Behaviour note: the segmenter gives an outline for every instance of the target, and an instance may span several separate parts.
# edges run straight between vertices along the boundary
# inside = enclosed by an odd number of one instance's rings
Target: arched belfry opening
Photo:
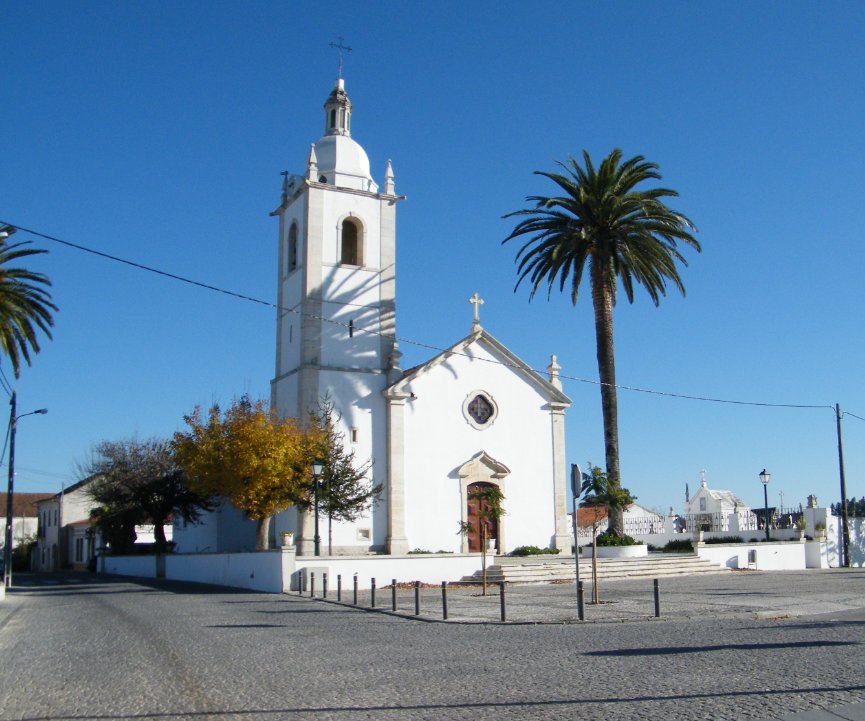
[[[340,263],[346,265],[352,265],[359,266],[363,265],[362,244],[362,232],[358,222],[352,218],[347,218],[342,221],[340,236]]]

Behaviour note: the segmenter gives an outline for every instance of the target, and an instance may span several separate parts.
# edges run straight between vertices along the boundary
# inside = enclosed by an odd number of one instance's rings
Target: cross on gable
[[[479,317],[479,310],[480,306],[484,304],[484,300],[480,298],[479,294],[475,292],[468,302],[474,304],[474,313],[473,326],[480,326]]]

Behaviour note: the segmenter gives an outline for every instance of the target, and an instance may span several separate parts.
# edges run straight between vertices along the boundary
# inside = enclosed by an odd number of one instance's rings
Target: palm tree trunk
[[[605,447],[606,472],[609,485],[615,488],[621,487],[619,464],[619,452],[615,363],[613,341],[613,276],[606,264],[594,262],[591,268],[591,280],[596,336],[597,357],[602,405]],[[608,509],[609,519],[608,532],[618,535],[623,535],[623,510]]]

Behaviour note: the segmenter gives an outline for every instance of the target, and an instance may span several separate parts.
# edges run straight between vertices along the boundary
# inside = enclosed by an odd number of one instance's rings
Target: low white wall
[[[596,552],[597,558],[631,558],[644,557],[648,556],[648,547],[644,543],[630,546],[598,546]],[[588,546],[583,548],[583,557],[591,558],[593,554],[592,547]]]
[[[169,580],[179,580],[274,593],[286,592],[294,567],[294,549],[257,552],[217,554],[168,554],[162,557],[165,570],[164,577]],[[157,578],[157,556],[102,556],[98,567],[101,572],[124,576]]]
[[[794,542],[780,543],[764,542],[762,543],[725,544],[699,544],[696,550],[698,556],[718,565],[733,568],[764,570],[798,570],[806,568],[805,542]],[[756,551],[756,562],[749,563],[749,551]]]
[[[287,589],[282,581],[289,578],[293,569],[294,554],[277,550],[255,552],[215,554],[178,554],[166,556],[166,578],[170,580],[180,580],[274,593],[280,593]]]
[[[836,561],[835,565],[837,566],[837,559],[833,559],[832,555],[829,551],[829,544],[824,541],[808,541],[805,543],[806,563],[807,568],[829,568],[833,565],[832,560]]]
[[[306,557],[296,558],[296,569],[291,581],[291,590],[303,589],[302,578],[312,572],[316,573],[316,584],[321,588],[321,574],[327,572],[329,588],[336,589],[337,576],[341,575],[344,590],[353,587],[353,576],[358,575],[358,589],[370,589],[371,579],[375,577],[377,587],[388,585],[395,579],[399,583],[419,581],[428,584],[456,581],[482,568],[481,554],[455,554],[431,555],[414,554],[406,556]],[[496,556],[487,557],[487,567],[496,563]]]
[[[128,576],[150,578],[156,578],[156,556],[152,555],[126,556],[101,556],[98,567],[100,572],[119,575]]]

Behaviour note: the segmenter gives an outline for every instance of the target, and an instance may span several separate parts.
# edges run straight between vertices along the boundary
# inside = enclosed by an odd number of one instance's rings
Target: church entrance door
[[[467,535],[469,552],[481,552],[481,524],[485,524],[486,528],[484,535],[488,539],[495,539],[495,545],[497,549],[499,532],[497,518],[482,517],[482,512],[488,510],[488,502],[483,499],[468,498],[467,503],[467,521],[472,528]],[[469,497],[475,491],[494,486],[494,484],[482,482],[477,482],[468,485],[467,489]]]

